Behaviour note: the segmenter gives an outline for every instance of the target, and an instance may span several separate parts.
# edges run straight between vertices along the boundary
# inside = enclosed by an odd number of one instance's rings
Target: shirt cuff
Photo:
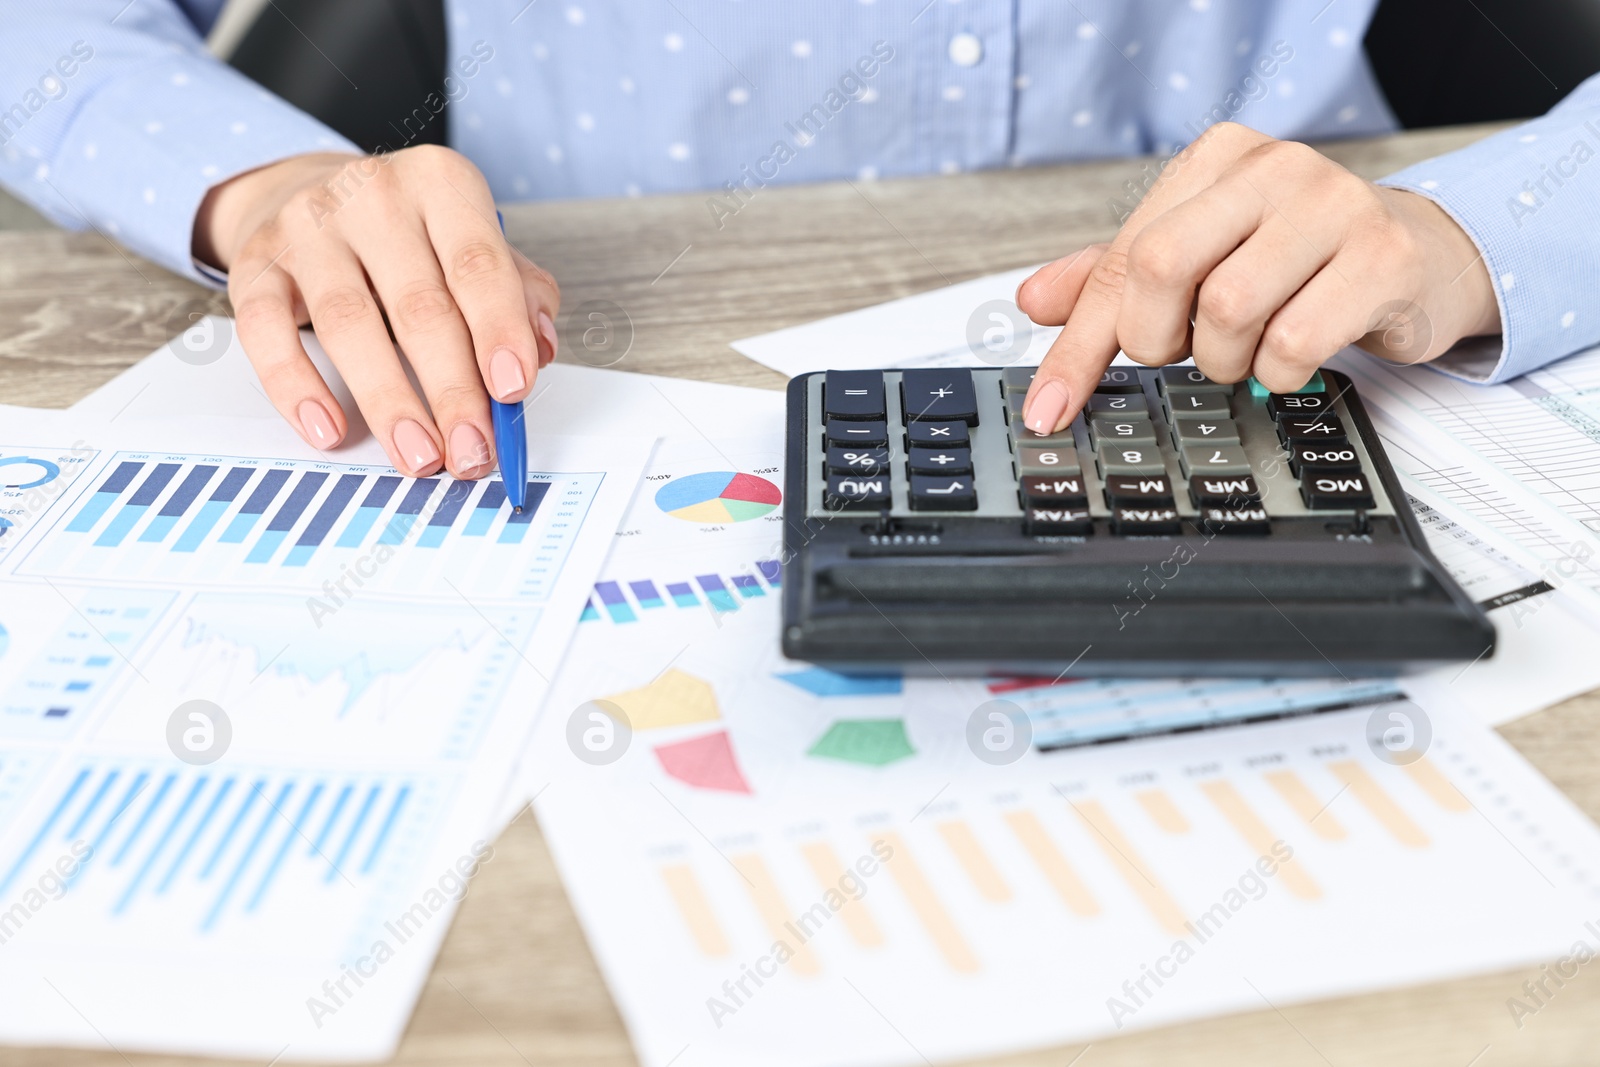
[[[1500,313],[1501,336],[1466,338],[1429,365],[1463,380],[1484,383],[1502,382],[1600,342],[1600,164],[1600,109],[1584,108],[1558,112],[1488,138],[1459,151],[1419,163],[1381,180],[1378,184],[1419,194],[1440,206],[1472,239],[1486,264]]]
[[[196,262],[191,253],[193,224],[207,191],[235,176],[299,154],[336,151],[364,154],[356,144],[209,56],[181,52],[102,85],[81,108],[53,160],[53,186],[67,202],[65,217],[96,227],[133,250],[179,274],[214,287],[226,286],[226,274]]]

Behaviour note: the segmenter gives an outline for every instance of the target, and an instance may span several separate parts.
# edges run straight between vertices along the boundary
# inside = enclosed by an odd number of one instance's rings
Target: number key
[[[1153,424],[1147,419],[1126,419],[1097,413],[1090,423],[1095,442],[1112,441],[1147,444],[1153,446],[1157,443]]]
[[[1142,392],[1142,385],[1137,369],[1124,367],[1110,367],[1103,374],[1096,388],[1096,393],[1133,393]]]
[[[1248,458],[1240,445],[1228,443],[1214,444],[1189,445],[1183,449],[1184,467],[1191,476],[1203,474],[1212,475],[1247,475],[1252,473]]]
[[[1098,413],[1110,413],[1123,418],[1149,418],[1148,408],[1145,398],[1142,394],[1125,393],[1127,394],[1095,394],[1090,397],[1087,409],[1091,415]]]
[[[1360,471],[1360,460],[1354,449],[1349,444],[1325,444],[1317,442],[1292,442],[1290,457],[1291,469],[1297,476],[1307,471],[1322,472],[1346,470]]]
[[[1239,439],[1237,424],[1229,419],[1212,419],[1183,417],[1174,420],[1174,435],[1182,445],[1199,444],[1210,442],[1228,442],[1237,443]]]
[[[1097,455],[1103,476],[1121,475],[1160,474],[1165,472],[1165,465],[1158,449],[1151,445],[1126,445],[1108,441],[1099,445]]]
[[[1216,393],[1231,395],[1235,387],[1231,384],[1212,381],[1194,366],[1169,366],[1161,369],[1160,374],[1163,391],[1168,394],[1191,393]]]
[[[1210,419],[1226,419],[1232,417],[1228,394],[1212,393],[1184,393],[1167,396],[1168,406],[1174,418],[1189,416],[1197,416]]]
[[[1074,448],[1053,449],[1032,447],[1021,449],[1019,459],[1020,474],[1024,475],[1075,474],[1080,472],[1081,468],[1077,452]]]

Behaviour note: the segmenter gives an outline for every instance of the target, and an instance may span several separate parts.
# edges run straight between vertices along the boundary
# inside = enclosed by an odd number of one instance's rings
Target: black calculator
[[[1034,367],[824,371],[794,378],[788,391],[782,647],[786,655],[846,671],[901,669],[919,673],[1105,676],[1374,676],[1492,655],[1495,628],[1432,555],[1349,378],[1324,369],[1296,394],[1270,394],[1254,380],[1226,385],[1182,364],[1159,369],[1112,366],[1070,427],[1036,435],[1021,420]]]

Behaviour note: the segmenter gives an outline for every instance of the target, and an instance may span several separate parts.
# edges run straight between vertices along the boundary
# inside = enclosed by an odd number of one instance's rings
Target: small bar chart
[[[718,613],[736,612],[744,601],[776,594],[781,590],[781,565],[775,560],[757,560],[745,572],[696,574],[677,580],[635,579],[624,581],[607,580],[596,583],[593,596],[581,615],[584,622],[608,619],[617,625],[636,622],[649,613],[669,606],[681,609],[708,609]]]
[[[202,580],[213,586],[292,588],[347,596],[357,588],[451,597],[540,599],[548,593],[604,475],[600,474],[530,474],[526,507],[519,513],[509,507],[503,482],[403,477],[387,467],[152,453],[117,453],[17,569],[20,574],[44,577],[116,577],[119,581],[172,583]]]

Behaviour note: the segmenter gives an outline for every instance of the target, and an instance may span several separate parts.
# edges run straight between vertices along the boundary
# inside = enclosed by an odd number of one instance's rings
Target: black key
[[[1259,488],[1253,476],[1208,476],[1201,475],[1190,478],[1190,491],[1192,500],[1197,508],[1212,507],[1242,507],[1259,503]]]
[[[902,372],[902,401],[906,421],[962,421],[972,426],[978,423],[977,400],[971,371],[959,368],[946,369],[910,370]]]
[[[1095,393],[1133,393],[1142,392],[1142,384],[1136,369],[1124,367],[1111,367],[1104,372],[1100,381],[1096,387]]]
[[[1114,507],[1120,505],[1155,507],[1174,505],[1172,483],[1166,476],[1113,475],[1105,478],[1105,488],[1109,506]]]
[[[970,448],[932,448],[914,447],[909,450],[908,468],[914,474],[937,474],[970,473],[972,469],[971,452]]]
[[[831,508],[856,509],[877,509],[891,507],[891,481],[887,474],[874,476],[830,475],[827,479],[824,494],[824,506]]]
[[[1304,416],[1286,416],[1278,419],[1278,432],[1281,441],[1287,445],[1293,442],[1340,444],[1346,441],[1345,430],[1337,415],[1330,411],[1318,415]]]
[[[1141,535],[1174,534],[1181,532],[1181,525],[1178,512],[1172,507],[1125,506],[1112,509],[1111,532],[1116,535]]]
[[[1366,476],[1358,471],[1313,472],[1308,470],[1301,476],[1301,495],[1307,507],[1316,510],[1370,508],[1375,506],[1371,485]]]
[[[837,445],[867,447],[884,447],[888,445],[887,426],[886,421],[861,422],[829,417],[826,423],[826,440],[831,445]]]
[[[1092,532],[1092,521],[1086,508],[1053,505],[1045,506],[1029,506],[1025,510],[1025,532],[1029,534],[1048,535],[1082,535]]]
[[[912,475],[910,479],[910,507],[915,510],[959,511],[976,509],[978,502],[973,479],[967,475],[945,476]]]
[[[1021,481],[1021,490],[1027,505],[1043,505],[1053,507],[1081,508],[1088,504],[1084,480],[1081,475],[1025,476]]]
[[[1267,406],[1273,419],[1277,420],[1285,416],[1313,416],[1332,409],[1333,396],[1329,392],[1300,394],[1275,394],[1268,397]]]
[[[1270,524],[1268,514],[1265,508],[1258,504],[1253,506],[1229,507],[1206,507],[1201,509],[1196,523],[1205,531],[1218,533],[1260,535],[1270,533]]]
[[[835,446],[827,449],[826,464],[830,473],[859,475],[887,475],[889,471],[889,451],[885,448],[860,448]]]
[[[969,430],[966,422],[912,422],[907,425],[907,433],[908,443],[912,446],[924,445],[940,447],[965,446],[969,445]]]
[[[1347,444],[1329,444],[1293,442],[1290,449],[1290,468],[1297,476],[1305,472],[1352,471],[1360,472],[1360,460],[1353,447]]]
[[[826,372],[823,397],[825,414],[830,417],[851,420],[869,421],[886,419],[885,389],[882,373],[875,371],[843,371],[831,370]]]

